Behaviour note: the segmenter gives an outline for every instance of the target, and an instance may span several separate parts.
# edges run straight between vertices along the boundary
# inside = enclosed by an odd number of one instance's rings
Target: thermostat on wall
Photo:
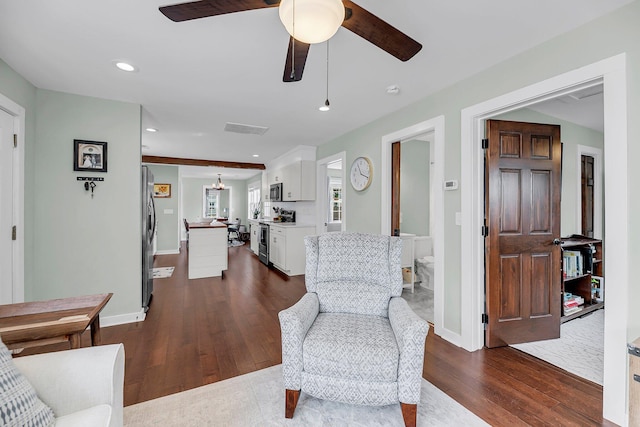
[[[448,191],[457,190],[458,188],[458,181],[456,180],[448,180],[444,182],[444,190]]]

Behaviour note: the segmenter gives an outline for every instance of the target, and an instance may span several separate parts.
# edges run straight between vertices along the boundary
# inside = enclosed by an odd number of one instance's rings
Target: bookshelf
[[[573,235],[561,239],[562,265],[562,283],[561,287],[562,295],[562,316],[561,321],[565,322],[604,307],[604,273],[602,241],[579,235]]]

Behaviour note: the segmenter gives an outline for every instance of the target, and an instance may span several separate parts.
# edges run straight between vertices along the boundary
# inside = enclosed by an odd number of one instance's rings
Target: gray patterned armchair
[[[293,306],[279,313],[282,337],[282,352],[286,410],[285,418],[292,418],[301,391],[321,399],[372,406],[387,405],[400,402],[405,425],[415,425],[420,394],[425,341],[429,325],[415,314],[401,297],[402,279],[400,264],[401,240],[395,237],[357,233],[342,233],[338,232],[306,237],[306,294]]]

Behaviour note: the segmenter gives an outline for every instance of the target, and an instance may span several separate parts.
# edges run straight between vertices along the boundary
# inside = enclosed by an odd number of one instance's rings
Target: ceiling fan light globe
[[[283,0],[279,4],[279,16],[288,33],[297,40],[310,44],[321,43],[331,38],[337,31],[344,20],[345,10],[342,0]],[[294,1],[295,1],[295,17],[293,16],[294,10]]]

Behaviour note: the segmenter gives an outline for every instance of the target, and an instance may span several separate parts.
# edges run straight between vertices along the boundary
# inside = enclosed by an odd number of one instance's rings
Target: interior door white
[[[7,304],[12,303],[14,298],[13,291],[13,242],[12,237],[13,215],[13,207],[14,199],[12,178],[13,174],[13,117],[4,111],[0,109],[0,304]]]

